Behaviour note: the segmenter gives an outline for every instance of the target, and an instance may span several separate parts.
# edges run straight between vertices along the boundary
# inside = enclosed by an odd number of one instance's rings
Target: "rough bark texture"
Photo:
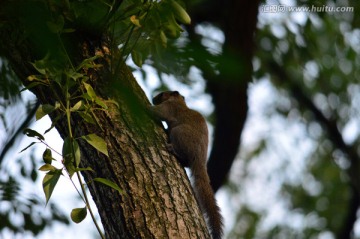
[[[145,96],[126,66],[123,66],[118,79],[121,83],[117,85],[122,89],[114,96],[121,108],[114,107],[100,116],[101,127],[106,131],[102,134],[108,143],[110,158],[104,157],[99,162],[98,155],[87,155],[90,165],[95,166],[95,171],[103,174],[98,176],[108,178],[116,182],[124,191],[124,195],[118,195],[114,197],[113,192],[107,195],[104,188],[93,185],[92,194],[102,215],[103,220],[107,220],[107,232],[111,231],[115,235],[120,235],[120,238],[185,238],[207,238],[206,230],[200,213],[195,208],[195,216],[190,202],[195,203],[192,194],[192,190],[183,169],[180,168],[175,158],[169,156],[164,144],[158,142],[165,142],[164,131],[158,127],[156,131],[154,123],[149,121],[144,114],[133,108],[130,98],[137,95],[141,95],[143,100]],[[102,89],[98,92],[106,93],[109,86],[103,85],[104,81],[99,80],[96,89]],[[100,72],[99,77],[108,74]],[[200,228],[192,227],[197,224]],[[119,224],[124,228],[118,228]],[[128,231],[134,231],[129,235]]]
[[[191,186],[185,172],[173,156],[169,155],[165,147],[166,136],[164,130],[157,124],[144,114],[141,108],[132,103],[148,104],[144,95],[127,66],[122,65],[117,75],[111,78],[110,69],[110,56],[107,50],[107,45],[97,37],[86,36],[86,41],[84,37],[77,34],[71,42],[71,48],[82,50],[75,53],[73,61],[78,63],[90,56],[94,56],[95,52],[101,53],[105,56],[99,60],[102,66],[94,71],[88,71],[89,81],[98,95],[104,99],[108,99],[109,93],[117,102],[119,107],[112,103],[108,103],[109,111],[94,111],[99,122],[98,126],[86,123],[76,114],[72,114],[71,126],[74,130],[74,137],[95,133],[106,140],[110,157],[106,157],[84,141],[79,141],[82,156],[81,167],[90,167],[95,171],[82,174],[88,183],[95,177],[105,178],[114,182],[123,190],[121,194],[111,188],[98,183],[90,183],[89,189],[100,214],[107,238],[209,238],[207,228],[193,195]],[[28,84],[26,77],[35,72],[30,62],[40,59],[33,45],[41,46],[43,42],[28,42],[35,39],[16,39],[16,34],[21,34],[22,25],[15,25],[8,28],[9,32],[1,32],[1,37],[13,35],[5,40],[2,48],[17,74],[24,84]],[[56,100],[55,95],[62,95],[60,91],[50,91],[48,87],[36,87],[31,90],[42,103],[53,104]],[[65,117],[58,121],[56,127],[63,138],[68,136],[68,129]],[[52,118],[56,117],[55,113]]]

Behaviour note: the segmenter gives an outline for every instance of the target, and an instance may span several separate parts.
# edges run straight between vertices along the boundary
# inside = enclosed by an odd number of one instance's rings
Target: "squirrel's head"
[[[155,96],[152,101],[154,105],[158,105],[166,101],[174,101],[185,104],[185,98],[177,91],[164,91],[166,92],[162,92]]]

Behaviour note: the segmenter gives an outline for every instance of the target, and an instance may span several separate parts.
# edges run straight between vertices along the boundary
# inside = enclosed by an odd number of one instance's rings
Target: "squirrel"
[[[194,180],[193,186],[196,198],[203,214],[206,214],[208,223],[211,233],[213,239],[221,239],[222,235],[222,217],[211,187],[206,165],[207,160],[208,138],[208,130],[206,122],[203,116],[198,112],[187,107],[184,97],[177,91],[166,91],[156,95],[153,99],[153,105],[149,109],[151,114],[155,117],[167,123],[168,127],[168,134],[170,143],[167,146],[168,150],[175,155],[183,167],[187,167],[191,169],[192,176]]]

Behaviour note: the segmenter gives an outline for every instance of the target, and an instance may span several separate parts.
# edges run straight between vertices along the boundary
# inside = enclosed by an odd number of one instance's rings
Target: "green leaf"
[[[87,92],[87,93],[92,100],[95,100],[97,96],[94,90],[91,85],[87,84],[88,83],[83,82],[85,88]]]
[[[71,70],[72,71],[67,72],[67,75],[72,79],[75,81],[80,78],[84,77],[84,75],[75,71]]]
[[[167,40],[168,40],[165,34],[161,29],[160,31],[159,35],[160,33],[160,38],[162,46],[165,48],[167,47]]]
[[[76,70],[78,71],[83,68],[93,68],[94,66],[94,60],[98,59],[100,56],[101,55],[96,55],[96,56],[88,58],[89,59],[86,59],[81,63],[80,64],[77,68]]]
[[[79,223],[85,219],[87,215],[87,208],[85,207],[83,208],[75,208],[72,210],[70,215],[73,222],[78,223]]]
[[[62,150],[62,155],[64,158],[72,155],[71,141],[69,137],[66,137],[64,140]]]
[[[174,0],[170,0],[169,2],[171,7],[173,11],[172,11],[175,15],[176,19],[180,21],[181,23],[186,24],[190,24],[191,22],[190,16],[188,14],[182,6],[175,1]]]
[[[103,178],[95,178],[92,180],[99,182],[108,186],[116,190],[120,193],[122,193],[122,191],[117,184],[107,179]]]
[[[131,53],[132,59],[135,64],[139,67],[142,67],[143,62],[142,55],[140,52],[133,50]]]
[[[37,138],[41,140],[45,140],[44,136],[37,132],[37,131],[27,128],[25,129],[23,130],[25,131],[23,131],[25,135],[27,135],[29,137],[33,137]]]
[[[87,94],[89,93],[84,93],[83,95],[82,93],[82,98],[88,100],[92,101],[92,98]]]
[[[82,112],[77,112],[82,118],[83,119],[88,123],[95,124],[95,122],[91,114]]]
[[[108,153],[106,142],[100,137],[95,134],[90,134],[88,135],[80,137],[82,138],[88,142],[91,145],[99,151],[106,155],[107,156],[109,156]]]
[[[69,137],[68,137],[64,139],[64,141],[62,151],[62,155],[64,160],[63,163],[70,177],[71,178],[76,171],[76,169],[80,163],[80,160],[81,156],[79,146],[76,140],[73,140],[72,144],[71,141]]]
[[[57,170],[57,168],[50,164],[46,164],[42,165],[39,169],[41,171],[53,171]]]
[[[50,128],[48,128],[48,129],[44,131],[44,134],[48,133],[51,129],[53,129],[61,117],[61,115],[59,115],[54,119],[52,119],[52,122]]]
[[[26,150],[38,142],[33,142],[31,143],[26,147],[19,152],[20,153]]]
[[[86,171],[95,171],[90,167],[86,167],[88,168],[77,168],[76,167],[75,172]]]
[[[95,103],[100,106],[104,109],[108,109],[107,105],[98,97],[95,98]]]
[[[51,164],[52,160],[52,153],[50,149],[48,148],[44,151],[43,156],[43,161],[47,164]]]
[[[41,74],[44,75],[46,74],[46,69],[45,71],[46,66],[45,65],[44,60],[40,60],[38,61],[34,62],[36,63],[31,63],[36,70]],[[46,57],[47,59],[47,56]]]
[[[46,200],[46,204],[47,204],[57,183],[62,173],[62,171],[58,169],[57,170],[48,172],[43,179],[42,183],[43,187],[43,192],[44,190]]]
[[[40,106],[37,110],[35,116],[36,116],[36,120],[38,120],[47,115],[55,110],[55,107],[49,104],[43,104],[45,105],[40,105]]]
[[[64,159],[68,159],[68,157],[70,161],[74,163],[74,167],[75,165],[77,168],[80,163],[81,155],[79,146],[76,140],[73,140],[72,144],[71,146],[71,141],[69,137],[66,137],[64,140],[62,151],[62,155]],[[75,155],[75,159],[74,157]]]
[[[68,173],[70,178],[73,176],[76,171],[76,170],[73,159],[69,154],[68,156],[64,157],[63,163]]]
[[[77,141],[75,140],[73,141],[73,145],[75,156],[75,166],[78,167],[80,163],[81,159],[81,154],[79,146]]]
[[[80,110],[84,108],[84,102],[81,100],[77,102],[70,110],[72,112],[74,112]]]
[[[33,82],[31,83],[19,91],[22,92],[26,90],[29,90],[34,87],[43,83],[40,82]]]

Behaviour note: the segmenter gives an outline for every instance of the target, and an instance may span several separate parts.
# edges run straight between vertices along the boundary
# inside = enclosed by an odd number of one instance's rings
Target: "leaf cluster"
[[[86,171],[92,172],[91,167],[81,168],[81,153],[78,141],[84,140],[100,152],[109,157],[105,140],[96,134],[90,134],[75,137],[71,124],[71,119],[73,114],[77,114],[89,124],[96,124],[98,121],[93,111],[100,110],[108,110],[107,102],[98,97],[91,85],[87,83],[88,77],[79,72],[82,70],[97,67],[94,61],[97,57],[84,60],[78,67],[76,72],[72,69],[53,70],[47,63],[46,59],[38,61],[33,64],[34,68],[39,72],[39,75],[33,75],[29,77],[35,83],[27,86],[27,90],[40,84],[55,93],[56,89],[60,88],[62,94],[56,94],[58,99],[54,105],[48,104],[41,105],[36,112],[36,121],[47,115],[57,115],[53,121],[51,127],[45,131],[45,134],[56,125],[58,119],[62,118],[67,120],[68,130],[68,136],[64,140],[61,154],[57,152],[46,143],[44,135],[32,129],[25,129],[24,134],[36,140],[22,150],[23,152],[38,142],[47,146],[42,157],[44,164],[38,169],[46,173],[43,179],[43,189],[45,196],[47,204],[60,178],[65,172],[72,182],[72,176],[76,174],[81,186],[82,193],[77,189],[80,196],[85,203],[85,207],[73,209],[70,216],[74,222],[79,223],[85,218],[88,209],[99,232],[102,238],[103,236],[95,220],[86,195],[85,186],[80,177],[79,172]],[[120,188],[115,183],[103,178],[94,178],[93,181],[102,183],[120,192]],[[53,151],[62,157],[61,163],[63,167],[57,168],[52,163],[57,160],[53,157]],[[65,98],[60,97],[63,95]]]
[[[1,220],[0,221],[0,230],[6,229],[15,235],[23,235],[24,233],[31,232],[35,237],[45,229],[57,222],[68,224],[70,222],[67,218],[55,204],[50,203],[51,213],[47,213],[44,207],[44,200],[36,194],[31,193],[24,196],[24,180],[30,178],[34,183],[37,178],[37,173],[35,167],[35,160],[32,156],[30,159],[32,166],[31,167],[24,165],[27,163],[17,159],[17,165],[21,166],[18,173],[13,174],[3,165],[0,171],[2,176],[0,180],[0,205],[2,209],[0,213]],[[14,217],[21,218],[23,219],[21,220],[14,221]]]
[[[183,30],[181,24],[190,24],[190,18],[184,9],[183,4],[174,0],[152,1],[133,0],[117,1],[104,0],[100,1],[94,0],[86,1],[30,0],[28,1],[6,1],[0,4],[0,36],[8,35],[17,44],[21,46],[30,45],[31,63],[35,72],[27,77],[27,83],[23,90],[34,90],[38,87],[46,88],[50,94],[55,95],[56,101],[41,105],[36,112],[36,121],[48,115],[52,117],[52,125],[43,134],[28,128],[23,133],[35,141],[23,149],[22,153],[38,143],[46,145],[42,158],[44,163],[38,170],[45,173],[42,183],[46,204],[48,204],[54,190],[61,177],[67,177],[72,181],[75,174],[80,183],[81,190],[76,189],[84,202],[85,207],[73,209],[71,213],[72,220],[77,223],[81,222],[86,216],[88,211],[94,217],[87,198],[85,189],[86,183],[83,183],[79,173],[83,171],[94,173],[90,167],[82,168],[79,141],[83,140],[108,157],[106,141],[97,134],[75,135],[71,125],[74,113],[86,122],[100,127],[95,111],[107,111],[109,103],[115,103],[103,99],[97,95],[90,82],[86,73],[89,69],[93,70],[99,67],[96,60],[101,56],[94,56],[84,60],[79,64],[74,63],[75,54],[69,42],[78,36],[84,37],[88,34],[110,37],[113,49],[120,49],[121,55],[119,62],[112,62],[115,67],[120,65],[120,61],[126,60],[130,54],[134,62],[139,66],[151,55],[158,54],[160,49],[167,47],[168,40],[178,38]],[[68,124],[68,134],[63,143],[62,152],[57,152],[45,141],[45,134],[55,127],[58,121],[65,118]],[[107,179],[94,177],[90,183],[102,183],[121,193],[120,188],[113,182]],[[55,154],[61,156],[60,167],[55,164]],[[7,53],[0,41],[1,53]]]
[[[272,93],[266,101],[270,102],[263,111],[264,122],[268,122],[270,127],[249,157],[253,162],[243,167],[250,174],[255,160],[262,167],[271,158],[274,164],[284,164],[272,172],[262,172],[257,176],[267,178],[266,183],[276,179],[280,188],[277,199],[286,204],[278,211],[285,213],[290,219],[294,217],[303,224],[299,227],[292,226],[287,219],[272,223],[265,228],[262,223],[268,220],[268,215],[273,209],[270,203],[264,212],[252,206],[252,212],[243,217],[251,217],[254,211],[261,217],[256,226],[256,237],[277,238],[316,238],[325,233],[332,235],[337,238],[344,238],[344,231],[349,236],[355,228],[356,214],[358,192],[354,191],[354,180],[358,181],[357,177],[350,173],[351,169],[358,171],[356,164],[351,163],[354,157],[359,161],[359,153],[352,154],[351,150],[357,148],[359,141],[359,130],[350,122],[358,122],[359,69],[355,66],[359,59],[359,50],[354,41],[358,31],[357,3],[347,1],[342,3],[353,7],[355,12],[337,13],[301,13],[302,21],[298,21],[293,13],[271,14],[260,14],[259,25],[256,40],[258,48],[254,58],[254,77],[259,84],[266,82]],[[312,145],[295,169],[289,170],[287,166],[296,162],[297,152],[304,141]],[[288,142],[300,135],[303,128],[305,136],[298,139],[289,153],[283,142],[277,138],[284,134]],[[342,141],[349,135],[347,130],[351,129],[352,140],[346,142]],[[294,123],[298,130],[291,131],[286,128]],[[279,121],[284,124],[279,128],[273,127]],[[267,159],[259,163],[256,159],[261,156]],[[245,235],[245,231],[236,235]],[[269,153],[276,151],[275,155]],[[339,3],[332,2],[335,6]],[[238,180],[243,182],[247,179]]]

